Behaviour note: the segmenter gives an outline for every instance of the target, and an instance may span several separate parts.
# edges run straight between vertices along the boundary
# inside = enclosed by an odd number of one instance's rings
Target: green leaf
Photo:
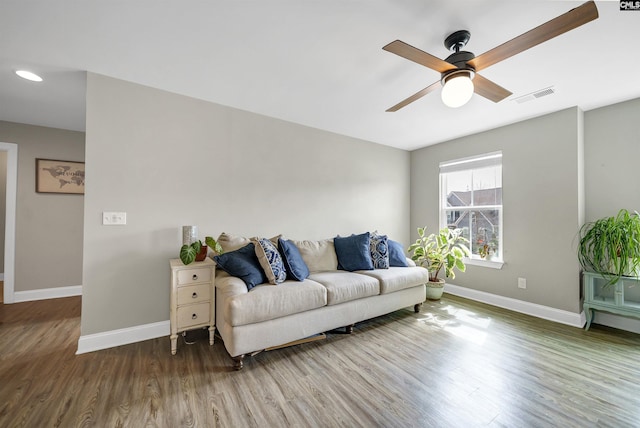
[[[180,254],[180,258],[183,263],[183,264],[187,265],[193,262],[195,259],[199,251],[194,248],[194,244],[188,245],[184,245],[181,247]],[[197,247],[200,247],[199,243]]]
[[[205,239],[205,241],[206,245],[212,249],[215,253],[219,255],[224,253],[222,246],[214,239],[212,237],[208,236]]]

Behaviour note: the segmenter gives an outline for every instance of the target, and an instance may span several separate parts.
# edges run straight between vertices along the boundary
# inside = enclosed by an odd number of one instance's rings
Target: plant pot
[[[443,279],[438,279],[438,281],[430,281],[426,284],[426,299],[431,300],[439,300],[442,296],[444,290],[445,280]]]
[[[206,245],[202,245],[200,251],[197,256],[196,255],[195,261],[204,261],[204,260],[207,256],[208,252],[208,248]]]

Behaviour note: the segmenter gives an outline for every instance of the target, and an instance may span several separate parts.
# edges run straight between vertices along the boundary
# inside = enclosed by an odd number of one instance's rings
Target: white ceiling
[[[384,110],[439,79],[438,73],[381,49],[396,38],[444,59],[448,53],[442,42],[449,33],[466,28],[472,35],[466,49],[478,55],[577,6],[583,1],[409,0],[268,0],[256,1],[182,0],[93,1],[3,0],[0,5],[0,120],[12,121],[75,130],[85,130],[85,70],[341,134],[409,150],[486,130],[576,105],[587,110],[640,96],[640,57],[636,48],[640,37],[640,12],[619,11],[619,1],[596,2],[601,18],[483,70],[481,74],[513,92],[512,96],[497,104],[475,95],[468,104],[458,109],[446,108],[437,91],[392,114]],[[555,94],[519,104],[512,99],[552,86]],[[14,69],[28,68],[46,79],[41,83],[32,83],[16,77]]]

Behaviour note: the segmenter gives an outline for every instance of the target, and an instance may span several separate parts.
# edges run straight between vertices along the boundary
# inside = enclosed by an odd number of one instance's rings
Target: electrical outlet
[[[526,283],[526,278],[523,278],[519,277],[518,280],[518,288],[522,289],[526,289],[527,288]]]
[[[102,219],[102,225],[126,225],[126,212],[103,212]]]

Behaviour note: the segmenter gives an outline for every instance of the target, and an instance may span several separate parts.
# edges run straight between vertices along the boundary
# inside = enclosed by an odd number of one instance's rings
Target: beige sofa
[[[407,259],[409,266],[351,272],[338,269],[338,261],[332,240],[317,241],[293,241],[310,271],[309,276],[302,281],[287,280],[277,285],[261,284],[254,287],[249,291],[242,279],[230,275],[220,269],[216,271],[216,327],[230,356],[234,359],[234,369],[241,370],[246,355],[269,348],[282,345],[341,327],[346,327],[349,333],[355,323],[412,306],[417,313],[425,297],[425,284],[428,280],[428,272]],[[239,248],[249,242],[244,238],[226,239],[221,234],[220,241],[227,252]]]

